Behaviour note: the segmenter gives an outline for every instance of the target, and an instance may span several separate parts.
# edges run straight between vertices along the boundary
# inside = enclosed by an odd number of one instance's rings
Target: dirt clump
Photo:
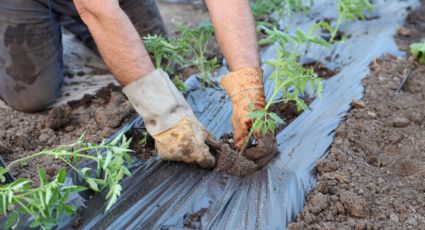
[[[224,172],[231,175],[240,176],[245,176],[253,174],[258,168],[256,164],[252,161],[243,156],[236,151],[227,144],[222,145],[220,150],[217,151],[216,161],[217,161],[215,170],[217,171]]]

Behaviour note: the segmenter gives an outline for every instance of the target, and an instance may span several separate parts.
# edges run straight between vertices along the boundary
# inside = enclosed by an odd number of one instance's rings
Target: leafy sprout
[[[298,110],[307,110],[308,107],[300,95],[304,95],[305,89],[309,86],[320,97],[323,89],[321,80],[317,75],[312,68],[305,68],[299,61],[299,56],[305,46],[314,43],[326,47],[330,46],[327,42],[314,36],[314,34],[318,27],[312,27],[306,34],[302,31],[298,30],[291,35],[275,27],[271,28],[260,28],[268,35],[258,43],[263,44],[277,44],[277,59],[265,61],[267,65],[271,66],[274,70],[268,79],[274,81],[273,93],[266,104],[265,107],[259,110],[252,110],[248,117],[254,120],[252,127],[248,136],[250,137],[255,133],[260,132],[263,136],[267,133],[274,133],[278,125],[285,123],[277,114],[269,111],[272,105],[278,103],[286,103],[292,101],[296,103]],[[247,147],[248,141],[242,149],[242,151]]]
[[[177,28],[180,33],[181,37],[186,44],[188,44],[188,57],[189,59],[188,64],[196,67],[200,72],[200,77],[203,86],[207,85],[214,86],[211,79],[213,71],[219,66],[218,63],[217,58],[207,59],[209,58],[205,55],[208,48],[208,46],[214,34],[214,29],[210,23],[205,23],[197,27],[191,28],[181,25],[180,24]]]
[[[10,171],[14,166],[37,157],[46,156],[60,160],[66,164],[80,175],[92,190],[99,192],[105,189],[108,191],[106,196],[107,202],[106,211],[110,209],[117,201],[122,189],[119,183],[126,176],[132,176],[127,167],[132,161],[130,156],[128,147],[131,141],[126,139],[124,135],[118,135],[112,142],[108,143],[104,141],[98,145],[84,142],[83,135],[73,144],[60,146],[51,150],[45,150],[17,160],[12,162],[4,168],[0,167],[1,181],[5,180],[4,174]],[[49,182],[43,169],[38,170],[40,182],[39,186],[34,187],[28,179],[21,178],[11,183],[0,186],[0,214],[8,217],[4,228],[8,229],[19,224],[21,214],[28,215],[34,217],[29,227],[39,227],[43,229],[51,229],[58,225],[63,215],[71,215],[76,212],[76,207],[67,203],[70,193],[80,192],[88,188],[81,186],[69,186],[65,185],[66,173],[65,169],[60,169],[54,180]],[[96,163],[96,169],[87,168],[77,169],[77,163],[83,159]]]
[[[413,55],[418,59],[418,61],[422,63],[425,62],[425,41],[422,43],[415,43],[410,45],[410,50]]]
[[[309,5],[305,5],[305,1],[301,0],[252,0],[251,3],[252,12],[255,17],[268,16],[272,14],[276,14],[279,20],[286,16],[290,16],[294,12],[301,12],[299,11],[307,12],[309,9]],[[313,0],[309,0],[310,6],[313,4]]]
[[[330,43],[331,42],[333,42],[342,23],[348,21],[352,21],[360,19],[364,20],[365,18],[364,11],[371,11],[374,9],[373,5],[368,1],[370,0],[338,0],[338,6],[337,4],[338,12],[338,18],[336,22],[335,26],[331,33]]]

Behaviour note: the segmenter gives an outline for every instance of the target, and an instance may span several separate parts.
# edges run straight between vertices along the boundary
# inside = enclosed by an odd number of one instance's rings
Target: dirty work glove
[[[233,106],[232,122],[234,131],[234,135],[233,136],[236,147],[241,150],[247,142],[249,133],[254,119],[249,119],[248,116],[252,110],[260,110],[265,107],[266,102],[264,93],[263,78],[263,73],[261,68],[244,68],[226,75],[221,81],[221,84],[231,98]],[[268,135],[262,136],[260,132],[258,132],[253,134],[257,141],[257,146],[251,149],[247,149],[244,153],[246,157],[253,160],[261,167],[270,161],[277,154],[277,149],[274,135]]]
[[[203,168],[215,168],[215,158],[210,154],[209,149],[205,142],[208,139],[213,138],[196,119],[190,107],[184,98],[174,85],[167,74],[159,68],[133,82],[124,88],[123,91],[127,96],[135,109],[144,119],[147,130],[155,140],[155,144],[160,158],[164,160],[179,161],[198,165]]]

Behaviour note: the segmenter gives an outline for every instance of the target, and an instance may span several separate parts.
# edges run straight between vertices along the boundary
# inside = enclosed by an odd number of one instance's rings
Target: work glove
[[[263,79],[263,73],[261,68],[244,68],[222,77],[221,84],[231,98],[233,105],[232,121],[234,132],[233,137],[236,148],[242,151],[248,142],[248,136],[254,120],[249,118],[248,115],[254,110],[260,110],[264,108],[266,103],[264,92]],[[256,147],[249,148],[245,151],[243,153],[246,157],[255,161],[259,167],[262,167],[270,161],[277,153],[277,148],[275,138],[273,134],[262,135],[260,131],[253,133],[253,135],[257,141]]]
[[[124,87],[123,91],[135,109],[141,116],[144,120],[146,129],[155,140],[155,144],[159,157],[164,160],[176,161],[180,161],[193,164],[197,164],[201,167],[211,169],[215,167],[215,158],[210,154],[208,146],[204,143],[209,139],[215,139],[212,135],[207,132],[194,115],[191,108],[182,95],[176,88],[166,73],[160,69],[158,69]]]

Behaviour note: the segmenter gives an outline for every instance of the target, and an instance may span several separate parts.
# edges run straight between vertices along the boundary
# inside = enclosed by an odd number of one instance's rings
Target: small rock
[[[391,213],[390,216],[390,220],[395,223],[399,223],[399,219],[398,215],[394,214],[396,213]]]
[[[70,116],[71,110],[69,106],[62,106],[60,107],[56,107],[49,111],[48,115],[45,117],[44,122],[45,127],[55,130],[64,126],[70,121]]]
[[[408,36],[412,33],[411,32],[408,28],[403,27],[399,27],[401,28],[398,28],[397,33],[400,35],[404,36]]]
[[[366,113],[370,116],[368,117],[375,118],[377,117],[377,114],[373,112],[369,111]]]
[[[332,161],[328,159],[321,159],[317,161],[316,166],[318,171],[321,172],[325,173],[326,172],[331,172],[336,170],[338,166],[337,163],[337,162]]]
[[[401,128],[407,127],[409,124],[409,120],[405,117],[396,117],[392,120],[392,124],[394,127]]]
[[[415,123],[416,124],[421,125],[423,121],[423,117],[424,119],[423,115],[417,112],[415,112],[409,115],[409,120]]]
[[[417,220],[414,218],[412,217],[408,219],[407,220],[405,223],[413,226],[417,226],[418,224]]]
[[[48,141],[49,140],[51,136],[47,134],[43,133],[38,137],[40,138],[38,138],[40,142],[44,143]]]
[[[329,203],[329,198],[323,194],[321,193],[317,193],[311,200],[311,212],[316,214],[320,212],[328,207],[330,202]]]
[[[344,191],[340,193],[340,197],[341,203],[342,203],[349,214],[354,217],[362,218],[366,217],[369,213],[369,208],[367,203],[364,197],[361,197],[352,192],[348,191]]]
[[[365,102],[364,102],[360,100],[353,100],[352,105],[354,108],[358,109],[362,109],[366,107],[366,106]]]

